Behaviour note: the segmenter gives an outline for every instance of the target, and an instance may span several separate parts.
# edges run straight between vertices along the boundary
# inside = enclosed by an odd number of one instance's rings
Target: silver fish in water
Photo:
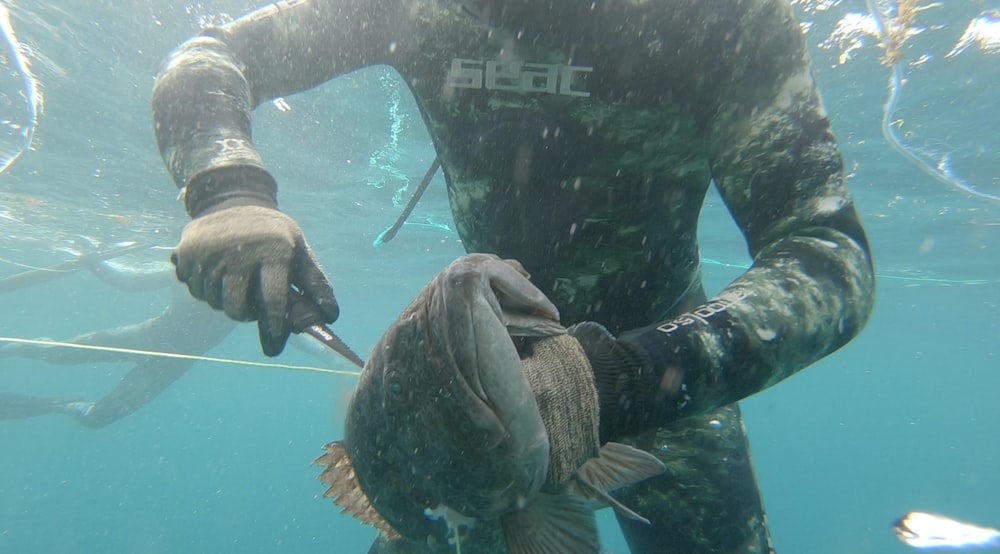
[[[893,526],[894,531],[899,539],[910,546],[923,551],[965,551],[1000,548],[1000,531],[991,528],[981,527],[936,514],[913,511],[896,520]]]

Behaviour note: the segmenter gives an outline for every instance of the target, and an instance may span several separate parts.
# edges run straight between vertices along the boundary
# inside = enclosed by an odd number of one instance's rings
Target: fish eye
[[[401,377],[397,371],[392,370],[387,373],[385,379],[385,386],[391,396],[397,397],[401,395],[403,391],[403,386],[401,382]]]

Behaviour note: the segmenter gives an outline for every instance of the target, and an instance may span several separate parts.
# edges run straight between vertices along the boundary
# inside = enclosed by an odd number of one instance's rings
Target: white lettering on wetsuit
[[[532,93],[541,93],[585,97],[590,97],[590,92],[573,88],[575,81],[580,81],[579,75],[593,72],[593,67],[535,63],[518,61],[503,61],[454,58],[447,79],[447,85],[456,88],[499,90]]]
[[[744,299],[754,295],[751,290],[736,289],[725,294],[693,311],[684,313],[673,319],[658,326],[657,331],[664,333],[672,333],[680,328],[698,323],[707,324],[711,317],[726,310]]]

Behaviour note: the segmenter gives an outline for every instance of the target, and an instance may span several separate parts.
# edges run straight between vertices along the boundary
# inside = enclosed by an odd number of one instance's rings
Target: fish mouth
[[[446,342],[449,346],[439,351],[438,360],[445,388],[450,389],[457,411],[465,415],[481,437],[476,441],[479,447],[494,450],[502,447],[512,449],[508,454],[519,457],[540,442],[548,443],[533,394],[527,382],[516,346],[510,336],[499,322],[476,321],[475,307],[470,307],[470,312],[460,331],[449,333],[451,339],[459,339]]]
[[[479,445],[492,450],[498,448],[509,435],[508,424],[502,412],[491,398],[495,397],[484,383],[483,372],[477,365],[472,367],[467,366],[458,366],[458,370],[449,378],[453,387],[453,393],[458,411],[465,413],[474,427],[484,433],[484,441]]]
[[[507,263],[492,255],[473,254],[454,262],[427,288],[428,296],[423,305],[427,345],[435,357],[440,404],[432,409],[443,414],[451,447],[472,471],[489,472],[484,482],[491,482],[490,493],[509,498],[527,492],[544,481],[548,460],[548,436],[512,334],[544,336],[564,331],[558,323],[556,310],[540,291],[532,286],[518,264]]]
[[[436,408],[451,414],[443,420],[447,427],[436,431],[433,438],[445,453],[436,457],[432,471],[447,475],[439,499],[446,501],[451,508],[478,518],[491,519],[499,517],[540,490],[546,480],[549,451],[548,437],[532,395],[530,406],[504,406],[510,398],[519,398],[521,394],[516,387],[496,388],[489,376],[491,367],[466,367],[444,378],[442,389],[448,392],[441,398],[445,403]],[[441,459],[455,460],[441,467]],[[443,366],[456,369],[449,360]],[[510,343],[509,347],[516,358],[514,346]],[[447,437],[446,444],[441,444],[442,437]]]
[[[509,342],[507,346],[517,363],[518,374],[496,379],[494,368],[481,368],[462,376],[463,386],[467,388],[472,405],[468,407],[473,424],[484,433],[482,446],[494,456],[502,456],[518,467],[521,475],[513,480],[521,483],[516,488],[523,491],[522,486],[527,483],[529,490],[536,491],[544,483],[549,454],[549,438],[541,419],[535,399],[525,377],[513,343]],[[510,498],[507,493],[497,493],[497,497]]]

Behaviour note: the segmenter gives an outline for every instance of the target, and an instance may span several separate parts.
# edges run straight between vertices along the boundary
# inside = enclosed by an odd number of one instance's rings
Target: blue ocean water
[[[908,510],[934,511],[991,526],[1000,525],[998,366],[1000,335],[1000,207],[929,178],[888,147],[879,129],[889,76],[875,38],[865,36],[851,58],[841,60],[842,49],[821,47],[845,16],[866,10],[864,0],[794,2],[807,28],[819,82],[850,171],[849,181],[873,245],[879,285],[876,312],[863,334],[843,350],[742,404],[776,549],[790,554],[904,553],[889,525]],[[281,369],[199,362],[185,377],[136,414],[100,430],[83,429],[64,415],[0,422],[0,552],[365,552],[375,534],[324,500],[313,461],[324,443],[341,437],[343,414],[354,378]],[[222,22],[264,3],[239,0],[184,2],[129,0],[5,1],[45,100],[31,147],[0,178],[0,279],[34,267],[49,267],[125,240],[166,247],[175,243],[187,218],[158,156],[151,129],[148,97],[162,56],[205,24]],[[282,208],[298,219],[335,287],[343,312],[334,329],[357,350],[364,353],[428,279],[463,251],[453,231],[442,178],[437,176],[410,220],[394,241],[377,250],[370,245],[402,210],[394,200],[407,175],[412,190],[433,158],[428,137],[404,87],[385,68],[370,68],[287,100],[288,112],[266,104],[256,113],[255,138],[282,188]],[[978,191],[1000,196],[996,88],[1000,83],[1000,58],[975,46],[947,58],[971,21],[999,5],[970,0],[921,11],[903,52],[906,77],[893,125],[909,148]],[[66,337],[154,317],[171,301],[171,290],[124,294],[80,271],[0,297],[0,337]],[[65,367],[19,358],[0,359],[0,392],[96,398],[114,386],[130,365],[120,363]],[[707,199],[700,230],[709,292],[718,291],[748,263],[745,245],[715,193]],[[244,325],[209,353],[213,356],[262,362],[253,325]],[[608,552],[627,553],[608,513],[601,513],[601,530]],[[145,250],[120,260],[138,265],[167,257],[167,250]],[[289,347],[279,362],[317,366],[317,359]]]

